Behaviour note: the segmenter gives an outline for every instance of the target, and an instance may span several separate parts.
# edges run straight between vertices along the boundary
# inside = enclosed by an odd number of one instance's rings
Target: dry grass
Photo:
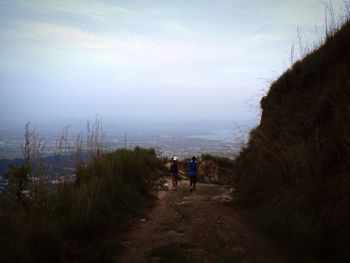
[[[110,244],[117,244],[116,240],[107,244],[102,237],[109,236],[111,230],[115,239],[128,223],[131,216],[139,213],[141,208],[149,202],[153,193],[154,182],[162,175],[163,163],[156,158],[155,151],[137,148],[132,151],[124,149],[107,153],[103,148],[103,140],[102,123],[98,119],[92,128],[88,125],[87,140],[83,141],[80,136],[76,140],[73,153],[72,146],[68,145],[68,127],[64,128],[61,138],[57,142],[55,156],[57,160],[55,165],[63,167],[69,162],[72,156],[76,156],[76,163],[75,168],[76,178],[74,182],[68,180],[66,170],[61,168],[56,176],[60,179],[58,184],[53,185],[49,182],[52,177],[49,170],[42,162],[42,157],[44,141],[40,139],[35,130],[30,130],[29,123],[26,127],[23,151],[26,164],[22,167],[12,167],[7,174],[9,181],[9,194],[0,198],[0,262],[110,262],[118,249]],[[88,160],[82,158],[87,150],[89,156]]]
[[[322,46],[310,53],[303,55],[302,60],[298,61],[276,81],[272,84],[268,93],[261,101],[262,116],[260,125],[251,132],[249,143],[235,161],[235,171],[238,176],[237,187],[237,199],[240,204],[259,208],[262,221],[266,223],[268,229],[285,241],[299,255],[317,256],[323,258],[337,257],[350,259],[350,255],[346,245],[350,240],[349,216],[350,212],[349,194],[350,182],[348,175],[350,168],[350,142],[349,138],[350,124],[350,22],[346,22],[338,31],[332,29],[338,29],[340,25],[327,19],[326,38]]]

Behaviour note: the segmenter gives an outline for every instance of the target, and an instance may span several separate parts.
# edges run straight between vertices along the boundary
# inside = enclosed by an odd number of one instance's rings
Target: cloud
[[[96,1],[90,1],[74,0],[70,1],[58,0],[33,0],[29,1],[23,0],[13,0],[6,3],[2,3],[1,5],[4,9],[4,7],[16,9],[23,9],[29,12],[42,13],[54,13],[52,14],[62,13],[71,14],[81,16],[87,16],[94,19],[99,19],[101,20],[110,18],[116,15],[123,15],[128,16],[137,14],[133,11],[124,7],[119,6],[115,4],[111,5]]]
[[[8,41],[30,43],[35,46],[41,47],[45,47],[49,46],[53,49],[77,50],[81,52],[92,52],[107,53],[113,60],[116,57],[131,61],[143,60],[166,63],[175,63],[180,60],[185,58],[190,52],[190,45],[183,43],[171,43],[152,37],[146,37],[134,34],[93,33],[69,26],[47,23],[14,21],[13,24],[17,30],[7,32],[1,37]]]
[[[59,96],[75,105],[75,96],[69,96],[69,90],[75,90],[87,104],[94,105],[95,98],[99,98],[99,104],[95,107],[101,107],[109,101],[112,113],[115,109],[115,98],[119,98],[125,112],[141,103],[157,116],[157,104],[152,100],[168,102],[169,90],[175,90],[180,102],[185,94],[189,94],[187,109],[192,107],[190,100],[200,94],[196,102],[201,109],[208,109],[214,115],[219,112],[214,108],[225,107],[226,117],[242,111],[241,106],[243,100],[260,92],[261,86],[259,78],[269,79],[274,78],[286,68],[282,65],[284,59],[288,59],[291,46],[296,37],[297,26],[302,29],[312,27],[316,21],[322,22],[324,11],[322,5],[315,0],[278,1],[274,0],[258,1],[222,0],[218,1],[186,0],[171,1],[155,0],[146,1],[140,0],[125,1],[61,0],[21,0],[0,1],[0,79],[12,94],[21,93],[19,86],[28,89],[28,94],[35,94],[43,100]],[[71,106],[71,110],[64,108],[65,112],[82,110],[77,106]],[[16,95],[5,101],[15,105]],[[208,108],[212,101],[216,101],[215,107]],[[47,90],[46,96],[42,95],[41,90]]]

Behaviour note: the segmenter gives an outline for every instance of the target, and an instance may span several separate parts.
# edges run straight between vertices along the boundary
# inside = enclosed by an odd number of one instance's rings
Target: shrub
[[[10,193],[0,199],[1,204],[0,217],[0,234],[1,262],[53,262],[74,261],[82,262],[111,261],[113,254],[118,249],[109,249],[110,254],[106,254],[106,244],[100,242],[100,238],[112,231],[118,237],[118,231],[122,231],[129,221],[131,216],[139,213],[141,208],[151,200],[154,182],[162,175],[163,163],[157,159],[153,149],[146,149],[136,148],[132,151],[124,149],[96,156],[89,165],[80,167],[77,171],[75,183],[63,183],[54,190],[39,185],[35,194],[30,191],[30,196],[26,199],[28,207],[22,206],[22,200],[15,194]],[[16,177],[21,168],[11,170],[9,176]]]
[[[297,252],[303,251],[320,257],[333,256],[349,260],[350,255],[345,245],[350,241],[350,229],[347,223],[350,219],[350,180],[348,175],[350,170],[350,142],[349,138],[350,124],[350,84],[349,80],[350,70],[350,25],[348,21],[341,29],[328,38],[325,44],[296,64],[273,83],[267,95],[261,100],[262,116],[260,125],[250,133],[250,139],[248,144],[235,161],[234,168],[237,175],[237,201],[249,207],[256,207],[264,210],[263,220],[276,235],[285,240]]]

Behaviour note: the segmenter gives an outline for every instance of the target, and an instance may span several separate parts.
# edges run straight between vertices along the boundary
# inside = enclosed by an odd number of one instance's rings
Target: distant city
[[[254,123],[247,124],[225,123],[215,122],[217,123],[174,123],[166,125],[154,125],[148,126],[143,124],[113,127],[107,127],[100,139],[103,150],[110,151],[123,148],[132,149],[137,146],[147,148],[154,148],[158,157],[169,158],[176,156],[180,159],[188,158],[194,155],[199,156],[202,154],[210,154],[223,157],[234,158],[245,145],[248,139],[249,131],[254,125]],[[65,180],[74,180],[75,176],[74,165],[74,148],[78,135],[86,142],[87,133],[78,133],[82,130],[86,129],[86,124],[81,123],[67,129],[67,136],[63,142],[62,159],[58,160],[56,155],[57,153],[61,128],[57,125],[47,125],[29,126],[30,130],[38,134],[38,139],[42,139],[45,145],[42,150],[43,162],[49,171],[51,184],[59,183],[63,168],[66,177]],[[24,163],[22,149],[24,142],[24,125],[10,126],[12,125],[2,125],[0,129],[0,194],[5,193],[9,182],[2,176],[6,173],[9,164],[21,165]],[[82,144],[82,152],[86,151],[86,145]],[[61,166],[57,166],[59,162]]]
[[[137,146],[148,148],[155,148],[157,153],[161,157],[167,157],[176,156],[180,158],[185,158],[193,155],[210,154],[232,158],[237,154],[247,141],[249,131],[255,124],[234,124],[225,122],[225,125],[216,123],[215,125],[211,123],[199,125],[200,124],[192,125],[184,124],[174,125],[169,127],[159,126],[159,128],[141,126],[136,129],[135,125],[126,127],[106,129],[103,141],[103,148],[106,150],[112,150],[120,148],[126,148],[131,149]],[[16,127],[4,128],[0,129],[0,159],[7,159],[22,158],[21,146],[24,142],[24,128]],[[47,126],[41,128],[40,126],[36,129],[40,138],[43,138],[45,145],[43,155],[48,156],[54,154],[57,147],[57,141],[60,137],[59,128],[52,127],[49,130]],[[72,150],[78,135],[78,130],[75,126],[75,129],[68,130],[68,136],[65,142],[67,152]],[[87,135],[81,134],[82,138]]]

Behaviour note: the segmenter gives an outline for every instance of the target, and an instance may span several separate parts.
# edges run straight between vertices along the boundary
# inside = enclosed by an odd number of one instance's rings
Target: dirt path
[[[188,181],[182,181],[177,191],[160,191],[156,206],[149,213],[145,221],[141,219],[128,234],[123,243],[125,249],[116,261],[121,263],[148,262],[222,262],[269,262],[280,263],[287,262],[283,253],[275,248],[266,240],[249,227],[242,216],[227,204],[229,190],[223,186],[211,184],[198,184],[198,189],[194,192],[189,192]]]

